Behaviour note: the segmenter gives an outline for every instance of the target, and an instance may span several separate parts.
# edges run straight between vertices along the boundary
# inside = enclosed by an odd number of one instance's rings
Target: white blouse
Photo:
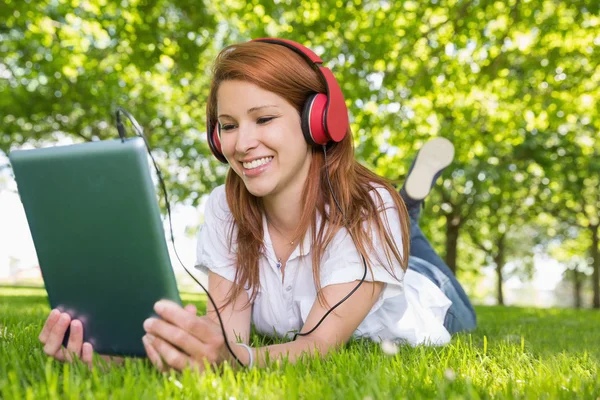
[[[365,337],[377,341],[387,340],[407,342],[412,345],[425,344],[442,345],[449,342],[451,336],[442,324],[451,302],[437,286],[424,276],[409,269],[405,273],[395,259],[393,267],[398,281],[381,266],[376,265],[376,257],[371,257],[374,280],[385,283],[379,298],[355,332],[354,337]],[[263,225],[265,250],[259,258],[260,286],[258,294],[252,306],[252,322],[260,333],[292,338],[294,331],[301,329],[316,299],[316,289],[313,281],[310,251],[310,231],[304,238],[302,254],[299,245],[287,260],[284,278],[278,268],[266,220],[263,215]],[[229,247],[228,236],[233,218],[226,200],[225,185],[220,185],[209,195],[204,214],[204,223],[199,230],[196,268],[206,273],[210,270],[228,280],[234,282],[236,265],[236,232],[234,228],[233,247]],[[364,274],[364,264],[345,227],[339,231],[322,256],[320,278],[322,288],[334,284],[359,281]],[[398,248],[402,253],[402,240],[398,213],[390,194],[384,187],[378,190],[384,201],[388,220]],[[374,234],[374,247],[378,249],[378,235]],[[367,272],[366,281],[373,281],[371,273]],[[381,259],[386,259],[382,252]]]

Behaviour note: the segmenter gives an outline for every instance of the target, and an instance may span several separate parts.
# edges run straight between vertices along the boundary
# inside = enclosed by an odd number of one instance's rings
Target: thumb
[[[187,311],[195,315],[197,314],[197,309],[195,305],[191,304],[188,304],[183,308]]]

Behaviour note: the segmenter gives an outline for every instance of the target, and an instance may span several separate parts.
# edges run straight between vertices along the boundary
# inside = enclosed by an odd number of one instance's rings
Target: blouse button
[[[292,286],[291,285],[286,287],[286,291],[288,291],[288,292],[292,290]]]

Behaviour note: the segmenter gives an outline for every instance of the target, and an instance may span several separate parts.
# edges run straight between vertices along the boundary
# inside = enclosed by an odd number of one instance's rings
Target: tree
[[[442,210],[446,221],[445,249],[447,264],[456,271],[457,245],[462,227],[472,218],[487,190],[486,181],[478,183],[478,175],[489,168],[503,170],[507,175],[525,172],[511,169],[511,157],[539,164],[545,169],[550,166],[538,161],[536,152],[556,151],[554,161],[564,151],[551,146],[557,136],[570,140],[564,133],[573,131],[572,120],[576,119],[597,133],[597,110],[591,110],[593,91],[599,90],[597,65],[591,62],[596,46],[598,4],[590,2],[540,2],[537,7],[517,1],[506,4],[483,2],[476,7],[471,4],[466,8],[468,14],[476,15],[479,10],[486,17],[480,21],[459,18],[441,28],[430,32],[428,50],[415,49],[427,67],[416,71],[419,77],[430,76],[426,84],[409,92],[407,114],[413,113],[413,124],[403,123],[409,132],[420,138],[429,134],[438,134],[450,138],[457,147],[457,157],[452,178],[446,178],[441,192]],[[548,186],[555,174],[549,171],[541,186]],[[544,13],[532,12],[532,9],[546,9]],[[382,171],[396,163],[390,162]],[[386,162],[385,156],[378,159]]]
[[[564,279],[571,283],[573,292],[573,303],[577,309],[583,307],[583,293],[586,283],[592,283],[590,278],[593,273],[593,268],[589,265],[588,258],[585,254],[587,249],[591,247],[591,238],[590,231],[575,227],[563,222],[558,221],[558,225],[562,227],[561,232],[557,233],[557,238],[552,242],[549,248],[550,255],[565,266]]]
[[[112,112],[117,104],[129,109],[141,122],[165,172],[172,201],[185,201],[196,205],[200,196],[222,182],[227,169],[211,157],[205,138],[205,106],[212,60],[223,46],[257,37],[276,36],[301,42],[315,50],[333,70],[347,98],[358,159],[379,174],[393,179],[404,175],[409,167],[406,158],[432,136],[444,136],[453,141],[458,151],[453,173],[447,176],[433,199],[440,198],[446,262],[456,271],[460,236],[485,205],[491,181],[477,179],[482,171],[495,170],[514,175],[511,158],[533,161],[542,167],[548,182],[541,181],[540,192],[559,203],[568,198],[573,203],[581,186],[562,185],[565,196],[548,187],[560,176],[568,176],[570,165],[556,162],[569,159],[563,152],[573,142],[588,152],[590,145],[582,146],[599,132],[600,117],[592,99],[598,98],[599,76],[596,63],[600,30],[598,19],[599,4],[596,0],[472,1],[442,0],[428,3],[369,0],[337,0],[288,2],[232,1],[205,3],[189,0],[128,0],[128,6],[97,0],[75,2],[67,0],[20,2],[13,0],[0,10],[0,116],[3,124],[0,151],[39,141],[55,141],[58,134],[80,141],[116,138]],[[593,181],[583,176],[580,181],[590,192],[582,209],[594,227]],[[508,190],[503,202],[520,201]]]
[[[548,211],[554,214],[561,223],[581,234],[582,230],[588,232],[589,237],[588,246],[585,251],[578,245],[580,259],[588,253],[589,265],[592,270],[593,308],[600,308],[600,235],[600,145],[592,138],[595,131],[600,131],[600,122],[598,127],[581,125],[587,119],[585,114],[576,116],[571,114],[572,126],[562,128],[565,133],[573,131],[570,138],[563,137],[557,140],[548,152],[536,152],[536,158],[545,165],[545,170],[552,179],[550,185],[540,196]]]
[[[117,138],[113,112],[118,104],[130,110],[145,127],[150,144],[159,152],[162,166],[169,169],[170,187],[173,197],[183,199],[195,192],[204,192],[214,185],[216,177],[214,165],[197,157],[201,153],[208,153],[206,144],[197,140],[203,130],[198,121],[203,120],[203,95],[208,83],[207,71],[210,58],[215,54],[213,35],[216,23],[201,2],[187,0],[172,2],[164,0],[146,1],[130,1],[130,7],[121,7],[118,3],[97,1],[75,2],[61,1],[10,2],[0,9],[1,60],[0,67],[0,113],[3,123],[0,150],[6,153],[12,147],[41,140],[56,141],[59,136],[69,135],[77,142]],[[195,179],[184,179],[192,173]]]
[[[507,170],[497,169],[490,169],[480,172],[479,179],[488,181],[487,193],[480,193],[479,206],[473,216],[467,223],[469,233],[468,237],[486,256],[488,263],[495,265],[497,281],[497,296],[498,304],[504,305],[503,288],[503,283],[506,278],[505,273],[505,266],[509,262],[513,265],[513,273],[520,273],[523,279],[530,279],[533,272],[533,264],[534,248],[542,242],[542,236],[534,224],[539,206],[534,199],[541,185],[540,179],[543,172],[539,165],[533,164],[519,168],[515,164],[511,164]],[[518,171],[511,174],[511,170]]]

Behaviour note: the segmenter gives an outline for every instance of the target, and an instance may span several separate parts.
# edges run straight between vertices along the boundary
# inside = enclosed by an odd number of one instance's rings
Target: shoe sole
[[[433,180],[436,174],[448,166],[453,160],[455,151],[453,145],[449,140],[439,137],[431,140],[424,145],[417,154],[413,169],[408,177],[405,185],[405,189],[410,198],[417,200],[423,200],[429,193],[433,184]]]

